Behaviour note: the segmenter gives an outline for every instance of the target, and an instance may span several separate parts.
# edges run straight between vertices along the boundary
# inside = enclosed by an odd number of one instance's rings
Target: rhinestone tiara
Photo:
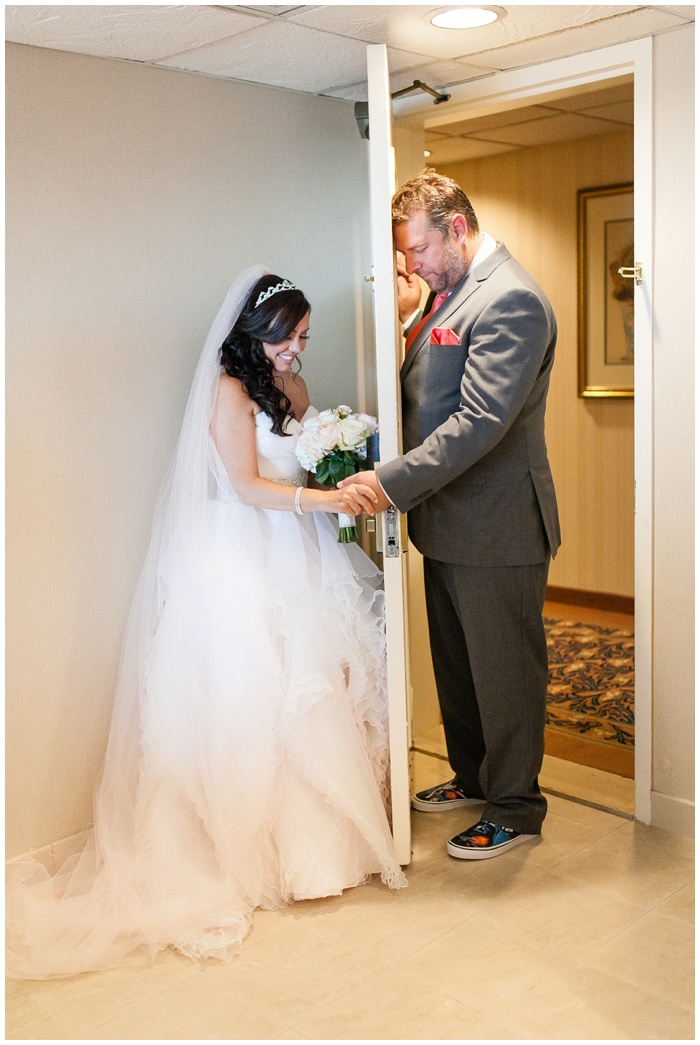
[[[266,300],[278,292],[298,289],[295,285],[286,279],[281,282],[260,293],[254,307],[256,308]]]

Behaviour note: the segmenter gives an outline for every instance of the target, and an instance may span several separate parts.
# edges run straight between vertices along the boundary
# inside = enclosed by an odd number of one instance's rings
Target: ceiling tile
[[[476,132],[469,136],[475,139],[492,141],[498,143],[522,146],[536,146],[563,140],[570,140],[614,132],[614,126],[607,121],[593,119],[589,117],[571,113],[562,114],[525,123]]]
[[[597,106],[582,110],[582,114],[587,116],[633,125],[634,121],[634,101],[629,101]]]
[[[679,26],[679,19],[659,8],[637,8],[626,14],[607,16],[595,23],[541,37],[478,53],[472,52],[467,56],[475,64],[483,64],[505,70],[527,66],[640,38],[665,29]],[[602,10],[615,10],[613,7]]]
[[[443,129],[448,131],[453,135],[463,134],[470,135],[484,129],[489,130],[544,118],[551,117],[552,111],[543,106],[528,106],[522,108],[512,109],[473,119],[462,120],[448,125],[443,125]]]
[[[392,90],[400,90],[418,79],[450,93],[450,87],[500,70],[525,66],[674,28],[693,18],[693,6],[626,7],[606,5],[509,5],[503,20],[478,30],[448,31],[431,26],[426,18],[437,6],[337,4],[311,6],[266,4],[233,6],[147,4],[138,6],[115,3],[107,5],[10,5],[5,8],[8,41],[111,58],[122,58],[356,100],[366,99],[366,43],[387,43]],[[625,96],[593,100],[588,108],[628,101]],[[605,110],[605,117],[627,121],[627,110]],[[555,108],[577,110],[582,103],[579,96],[571,104],[553,103]]]
[[[324,89],[320,92],[325,96],[346,100],[367,102],[368,98],[367,81],[363,80],[352,84]]]
[[[506,17],[488,26],[469,30],[444,30],[431,25],[428,16],[441,8],[439,4],[426,7],[415,5],[332,5],[299,12],[289,17],[297,23],[356,38],[369,43],[385,43],[392,47],[442,58],[467,57],[472,54],[544,34],[553,33],[591,22],[611,14],[635,10],[635,6],[579,5],[527,5],[506,7]]]
[[[449,163],[480,158],[510,152],[518,146],[492,143],[456,137],[444,139],[441,143],[431,143],[427,150],[432,154],[425,161],[431,165]]]
[[[598,89],[577,93],[565,98],[557,99],[546,104],[552,108],[569,111],[582,111],[603,104],[634,101],[634,87],[631,77],[629,82],[611,86],[606,86],[606,82],[602,81]]]
[[[165,6],[115,5],[110,6],[80,5],[6,6],[6,39],[14,42],[104,57],[151,61],[224,38],[261,24],[261,19],[254,16],[203,5]]]
[[[472,119],[460,119],[426,132],[425,140],[439,152],[442,143],[459,135],[472,141],[509,143],[509,147],[523,147],[540,144],[545,140],[557,141],[572,137],[623,131],[623,124],[632,124],[631,101],[621,101],[621,87],[627,94],[631,93],[628,85],[615,85],[595,91],[587,91],[569,98],[510,110]],[[572,107],[577,103],[589,106],[580,116],[593,118],[589,120],[575,118],[577,114],[559,109],[563,101]],[[598,104],[591,108],[593,99]]]
[[[663,10],[669,12],[689,21],[695,21],[695,5],[682,5],[678,6],[674,5],[663,5]]]
[[[295,4],[289,5],[284,5],[264,4],[262,5],[248,4],[246,5],[235,5],[227,9],[246,11],[251,11],[263,14],[269,18],[279,17],[302,9],[302,5]]]
[[[454,136],[450,134],[446,134],[429,130],[424,131],[424,139],[426,143],[426,146],[433,142],[438,142]]]
[[[175,56],[159,64],[172,67],[314,93],[324,91],[329,87],[358,82],[366,75],[366,47],[359,41],[333,36],[291,23],[285,19],[258,22],[256,28],[235,37]]]
[[[445,31],[435,29],[425,18],[437,9],[434,4],[429,6],[409,5],[332,5],[310,9],[291,16],[291,20],[297,23],[360,40],[365,43],[386,44],[391,47],[431,57],[452,58],[454,41],[442,40],[442,45],[433,50],[427,38],[435,33],[438,43]]]
[[[398,89],[398,74],[404,71],[410,73],[409,81],[418,78],[432,87],[461,83],[485,75],[484,68],[460,62],[456,62],[451,60],[431,61],[423,55],[410,54],[404,51],[388,48],[388,56],[392,90]],[[411,60],[406,63],[406,57]]]
[[[388,50],[388,61],[390,72],[390,90],[395,92],[411,85],[416,78],[435,89],[444,90],[449,94],[449,85],[485,75],[484,70],[449,61],[403,66],[408,52]],[[336,84],[331,88],[327,89],[322,93],[335,97],[366,101],[368,96],[366,74],[362,80],[349,84]],[[426,63],[425,56],[409,55],[411,59],[421,63]],[[425,95],[426,100],[430,99]]]

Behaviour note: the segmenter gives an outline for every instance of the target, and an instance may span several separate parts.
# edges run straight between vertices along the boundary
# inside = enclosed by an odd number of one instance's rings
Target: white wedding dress
[[[169,945],[194,958],[229,958],[239,951],[256,907],[274,909],[300,899],[338,894],[378,873],[391,888],[407,884],[394,854],[386,813],[388,752],[383,603],[379,572],[358,546],[338,544],[336,520],[326,514],[265,510],[240,504],[212,442],[209,437],[209,491],[199,533],[174,541],[159,581],[163,593],[157,627],[144,652],[140,699],[123,710],[117,700],[103,781],[96,798],[96,823],[84,846],[59,868],[47,869],[35,858],[11,862],[7,909],[9,937],[8,974],[39,979],[149,960]],[[290,418],[287,437],[273,434],[268,416],[260,412],[255,420],[260,475],[297,486],[306,480],[294,452],[301,425]]]

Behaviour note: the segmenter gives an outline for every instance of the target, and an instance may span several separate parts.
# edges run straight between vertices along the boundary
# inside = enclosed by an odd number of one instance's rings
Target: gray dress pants
[[[462,788],[471,796],[487,800],[482,818],[522,833],[539,834],[548,806],[537,782],[543,759],[548,668],[547,649],[542,614],[550,559],[540,564],[517,567],[471,567],[424,559],[426,597],[432,656],[450,763]]]

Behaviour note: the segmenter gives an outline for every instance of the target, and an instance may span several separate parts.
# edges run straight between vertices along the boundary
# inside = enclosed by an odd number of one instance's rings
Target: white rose
[[[326,451],[331,451],[337,447],[342,441],[340,422],[330,421],[321,424],[316,434],[319,444]]]
[[[366,414],[361,413],[357,415],[364,423],[367,431],[367,435],[370,436],[374,434],[378,429],[377,419],[376,418]]]
[[[338,424],[342,438],[342,445],[344,449],[353,449],[364,440],[366,433],[366,429],[365,422],[354,416],[349,416],[339,421]]]
[[[297,458],[303,467],[308,470],[315,473],[318,462],[323,458],[325,451],[318,444],[317,440],[313,437],[313,433],[305,433],[298,441],[296,447],[296,454]]]
[[[318,461],[314,460],[306,453],[297,446],[297,458],[304,469],[315,474]]]
[[[338,416],[336,411],[331,409],[327,409],[320,412],[317,419],[319,423],[325,423],[338,420]]]

